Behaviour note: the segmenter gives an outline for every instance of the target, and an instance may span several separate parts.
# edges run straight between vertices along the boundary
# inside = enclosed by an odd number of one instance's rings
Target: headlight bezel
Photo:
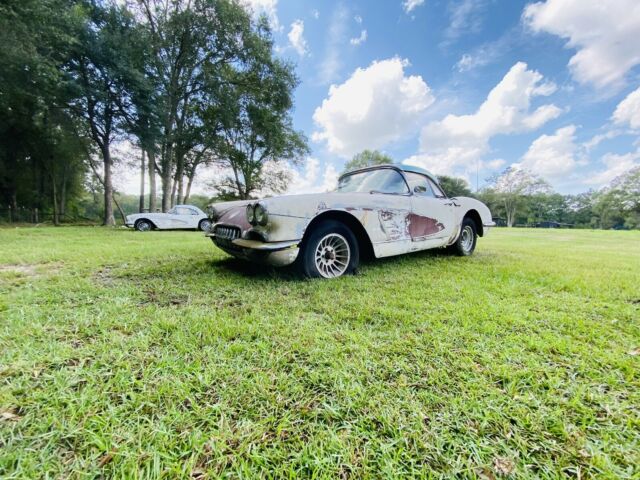
[[[254,205],[250,203],[251,204],[247,204],[245,212],[246,212],[246,219],[249,224],[254,225],[255,225],[255,214]]]
[[[263,203],[259,202],[254,205],[254,220],[257,225],[266,226],[268,222],[269,218],[268,211],[266,207]]]

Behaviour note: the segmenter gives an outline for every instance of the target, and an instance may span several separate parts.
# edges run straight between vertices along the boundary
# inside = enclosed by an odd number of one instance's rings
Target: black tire
[[[470,218],[467,217],[463,219],[459,236],[455,243],[449,247],[449,251],[459,256],[468,256],[472,255],[475,249],[477,241],[477,228],[475,222]]]
[[[146,219],[140,219],[138,220],[137,220],[134,227],[137,231],[144,232],[152,230],[154,226],[152,222]]]
[[[209,231],[212,225],[212,222],[208,219],[203,219],[199,222],[198,227],[198,228],[200,231],[207,232]]]
[[[310,278],[335,278],[353,272],[359,266],[359,251],[357,239],[351,230],[341,222],[330,220],[322,222],[315,226],[303,243],[297,261],[298,269],[303,276]],[[321,251],[326,253],[323,255],[316,255]],[[342,245],[344,239],[348,248]],[[344,260],[343,265],[338,259]]]

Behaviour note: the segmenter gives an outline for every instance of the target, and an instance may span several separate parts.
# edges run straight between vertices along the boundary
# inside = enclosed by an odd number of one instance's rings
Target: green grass
[[[395,477],[640,478],[640,232],[494,230],[480,242],[475,256],[465,259],[426,252],[367,263],[358,274],[333,281],[303,281],[286,271],[249,266],[230,259],[197,232],[139,233],[121,230],[69,227],[0,229],[0,476],[4,478],[216,478],[221,477],[390,478]]]

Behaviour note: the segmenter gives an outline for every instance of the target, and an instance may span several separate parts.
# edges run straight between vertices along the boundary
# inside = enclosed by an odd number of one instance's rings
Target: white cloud
[[[640,88],[639,88],[632,92],[624,99],[619,103],[612,117],[615,124],[622,125],[627,125],[633,129],[640,129]],[[640,42],[640,30],[638,41]]]
[[[312,137],[314,141],[326,141],[329,150],[346,158],[366,148],[372,149],[381,148],[415,131],[417,121],[425,110],[434,100],[429,87],[420,76],[405,76],[404,69],[408,64],[406,60],[395,58],[373,62],[369,67],[356,69],[348,80],[339,85],[332,85],[329,90],[329,95],[315,111],[313,117],[320,130],[314,133]]]
[[[288,34],[288,38],[291,45],[294,50],[302,57],[307,53],[307,43],[304,37],[304,22],[298,19],[291,24],[291,28]]]
[[[524,22],[535,32],[543,31],[566,39],[568,47],[576,49],[577,53],[569,60],[569,67],[575,79],[582,83],[591,83],[598,87],[615,86],[622,84],[626,73],[640,62],[640,3],[636,0],[617,0],[613,1],[593,0],[549,0],[528,5],[523,12]]]
[[[490,149],[489,140],[496,135],[512,134],[536,130],[550,120],[559,116],[562,110],[553,104],[545,104],[534,110],[531,109],[531,100],[538,96],[548,96],[556,90],[555,84],[543,81],[543,76],[536,71],[528,69],[525,63],[518,61],[491,91],[475,113],[466,115],[447,115],[444,119],[430,123],[422,129],[420,141],[420,153],[406,160],[406,163],[422,166],[437,173],[462,174],[476,169],[481,163],[482,158]]]
[[[356,15],[355,17],[354,15],[354,19],[356,23],[361,24],[362,24],[363,20],[361,16],[360,15]]]
[[[463,0],[458,3],[451,4],[450,13],[450,22],[445,32],[446,44],[455,40],[465,33],[476,33],[480,30],[482,23],[482,19],[479,14],[482,8],[485,4],[485,0]]]
[[[318,160],[310,157],[306,160],[304,171],[300,172],[299,170],[291,169],[291,182],[287,194],[317,193],[326,192],[334,189],[337,185],[338,173],[334,166],[331,163],[326,165],[322,176],[319,175],[320,171],[320,164]]]
[[[424,3],[424,0],[405,0],[403,3],[403,9],[404,9],[406,13],[410,13],[412,11],[416,8],[420,6]]]
[[[623,154],[617,154],[609,153],[603,156],[601,160],[605,168],[597,172],[591,176],[584,182],[586,185],[597,186],[603,186],[632,168],[640,165],[640,150]]]
[[[576,125],[570,125],[557,129],[553,135],[542,135],[534,140],[518,165],[522,168],[526,169],[551,181],[566,180],[570,174],[572,174],[578,165],[584,164],[584,161],[578,158],[578,153],[579,147],[576,143]]]
[[[594,135],[591,139],[587,141],[582,144],[583,148],[588,152],[593,149],[601,143],[606,140],[614,138],[624,133],[620,130],[609,130],[604,133]]]
[[[320,15],[318,10],[317,9],[313,9],[311,13],[312,17],[317,20],[318,19]]]
[[[365,29],[361,31],[360,36],[355,38],[351,38],[350,41],[351,45],[357,46],[361,44],[366,41],[367,37],[367,30]]]
[[[347,30],[347,23],[349,18],[348,11],[344,6],[339,5],[334,11],[329,28],[325,55],[319,67],[319,82],[322,84],[329,84],[335,80],[342,66],[342,56],[343,44],[346,40]]]
[[[462,55],[459,61],[456,63],[455,68],[461,73],[473,70],[490,64],[494,62],[506,52],[513,49],[514,43],[518,42],[518,36],[511,31],[508,31],[495,41],[487,42],[476,47],[469,52]]]
[[[277,4],[278,0],[242,0],[242,3],[256,16],[265,15],[267,18],[271,27],[274,31],[281,31],[282,27],[279,22],[277,14]]]

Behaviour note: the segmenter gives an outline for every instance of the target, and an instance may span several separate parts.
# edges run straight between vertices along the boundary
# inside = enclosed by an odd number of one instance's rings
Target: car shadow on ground
[[[293,282],[309,281],[299,273],[295,265],[284,267],[274,267],[246,261],[230,257],[220,259],[210,259],[205,262],[212,270],[227,274],[234,275],[255,280],[274,280]],[[379,258],[363,258],[355,272],[355,276],[365,275],[382,267],[398,269],[403,269],[407,261],[422,261],[426,260],[453,261],[458,258],[440,249],[419,251],[391,257]]]

